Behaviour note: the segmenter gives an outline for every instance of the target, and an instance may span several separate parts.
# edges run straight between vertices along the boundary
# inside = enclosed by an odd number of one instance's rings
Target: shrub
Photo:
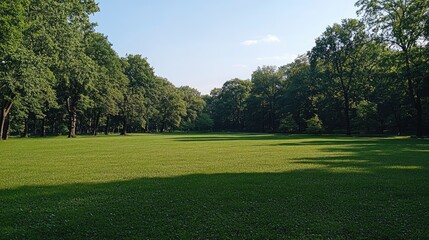
[[[322,121],[319,118],[317,114],[315,116],[311,118],[306,121],[307,125],[306,132],[308,133],[315,134],[319,134],[323,133],[324,130]]]
[[[299,128],[299,127],[295,120],[294,119],[292,114],[290,113],[288,113],[286,117],[281,120],[280,123],[279,129],[280,131],[289,133],[293,132],[297,132]]]

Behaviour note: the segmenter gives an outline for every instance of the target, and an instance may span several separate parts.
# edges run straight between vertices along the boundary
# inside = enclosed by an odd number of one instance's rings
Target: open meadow
[[[429,141],[402,137],[378,138],[325,136],[250,134],[142,134],[123,137],[118,136],[82,137],[71,139],[60,137],[19,139],[15,138],[0,143],[0,239],[121,239],[178,238],[182,239],[255,238],[285,239],[290,238],[316,239],[321,238],[344,239],[421,239],[429,237]]]

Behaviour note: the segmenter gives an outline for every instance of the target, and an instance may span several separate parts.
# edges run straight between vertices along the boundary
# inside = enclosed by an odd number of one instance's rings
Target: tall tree
[[[148,90],[148,86],[152,85],[155,78],[154,71],[145,58],[140,55],[129,55],[124,59],[125,73],[128,79],[128,83],[123,92],[123,99],[119,106],[122,119],[122,135],[126,135],[128,126],[131,120],[139,121],[141,126],[145,125],[145,114],[147,114],[147,105],[148,101],[145,97],[146,91]]]
[[[188,130],[192,129],[195,122],[195,121],[202,111],[204,109],[205,103],[202,97],[200,92],[196,89],[192,88],[188,86],[183,86],[178,88],[178,92],[179,92],[185,105],[186,109],[186,115],[183,116],[181,122],[181,127],[186,130]]]
[[[57,7],[57,14],[60,18],[58,20],[58,27],[55,32],[55,38],[56,44],[60,47],[56,64],[55,63],[54,73],[58,81],[57,89],[59,100],[65,107],[68,114],[69,124],[69,130],[68,137],[72,138],[76,137],[76,131],[78,116],[82,111],[90,106],[90,101],[89,94],[93,86],[93,82],[97,75],[96,66],[93,60],[85,54],[85,39],[88,33],[92,30],[93,24],[90,23],[89,15],[99,10],[97,5],[94,0],[88,0],[82,1],[78,0],[62,1],[53,0],[52,4]]]
[[[7,70],[0,80],[0,84],[2,84],[2,98],[4,104],[2,114],[2,119],[0,136],[3,136],[4,140],[7,136],[4,127],[6,117],[8,116],[8,126],[10,126],[11,112],[12,105],[16,107],[15,113],[17,111],[19,116],[26,115],[31,111],[36,114],[40,112],[45,102],[54,100],[54,93],[52,89],[53,74],[33,52],[21,48],[7,61]]]
[[[213,120],[213,125],[214,129],[219,130],[223,130],[224,128],[223,123],[224,125],[225,120],[223,112],[223,107],[222,102],[220,98],[221,88],[215,88],[211,90],[210,95],[206,96],[205,97],[204,99],[206,103],[206,107],[205,107],[204,111],[210,115]]]
[[[106,116],[106,129],[108,129],[109,117],[119,115],[118,105],[123,99],[122,91],[125,87],[127,83],[127,79],[123,71],[120,58],[112,48],[111,44],[103,34],[94,32],[90,32],[86,39],[86,53],[96,64],[98,74],[94,82],[94,86],[91,92],[91,98],[93,103],[91,107],[91,116],[92,122],[91,130],[93,135],[96,135],[99,127],[100,119],[102,115]]]
[[[282,71],[273,66],[265,66],[263,67],[258,67],[258,69],[252,73],[252,79],[251,77],[252,87],[251,95],[249,98],[249,116],[252,120],[253,124],[251,124],[255,130],[263,130],[274,131],[279,123],[279,119],[277,114],[279,109],[278,107],[278,103],[283,75]]]
[[[425,29],[427,22],[427,17],[429,10],[429,1],[425,0],[360,0],[355,4],[360,8],[358,13],[363,16],[363,19],[380,38],[391,45],[395,49],[399,50],[401,54],[399,59],[402,64],[400,66],[403,70],[403,77],[406,82],[408,95],[413,106],[416,112],[417,126],[417,136],[421,137],[423,134],[423,119],[422,96],[424,94],[423,79],[417,70],[426,60],[420,58],[422,49],[422,41],[424,38]]]
[[[362,80],[361,74],[363,73],[367,55],[366,47],[368,46],[369,38],[365,31],[365,25],[360,21],[353,19],[342,20],[342,24],[335,24],[327,28],[325,32],[316,41],[316,45],[312,50],[310,56],[313,67],[318,68],[327,79],[324,79],[331,82],[333,87],[340,92],[343,102],[347,136],[351,134],[350,110],[353,99],[352,93],[357,91]]]
[[[159,100],[157,108],[157,113],[155,116],[155,120],[157,124],[157,128],[160,132],[164,132],[166,130],[177,128],[180,124],[183,116],[184,118],[187,114],[187,110],[185,101],[183,100],[183,96],[177,88],[171,83],[167,79],[156,77],[157,86],[159,91]]]
[[[306,120],[314,116],[316,102],[317,96],[316,97],[317,86],[312,75],[308,57],[305,55],[301,55],[293,62],[282,67],[284,74],[285,81],[283,83],[281,93],[280,101],[282,112],[282,119],[292,115],[293,119],[298,125],[300,131],[304,131],[306,127]]]
[[[13,91],[16,87],[15,84],[20,84],[11,80],[11,71],[13,71],[12,56],[17,54],[16,52],[22,41],[23,35],[25,16],[25,7],[26,1],[5,0],[0,3],[0,90],[2,94],[0,96],[0,104],[1,109],[0,116],[0,142],[3,138],[4,132],[4,127],[6,119],[9,114],[14,102],[15,94]]]
[[[228,129],[243,130],[244,126],[245,115],[244,114],[247,107],[247,101],[250,95],[252,88],[252,83],[248,80],[241,80],[236,78],[228,81],[223,84],[220,95],[220,100],[222,103],[222,109],[224,116],[225,123],[224,124]]]
[[[0,66],[3,77],[0,80],[2,83],[2,102],[4,107],[2,113],[3,116],[8,116],[8,132],[11,125],[11,112],[12,106],[15,106],[14,114],[19,118],[27,118],[29,113],[33,113],[35,116],[44,117],[44,113],[46,106],[55,107],[55,94],[52,88],[55,81],[52,73],[49,68],[51,63],[49,56],[44,50],[48,49],[50,43],[40,40],[49,36],[46,33],[38,30],[43,24],[45,27],[49,25],[40,17],[35,19],[35,1],[14,1],[11,8],[7,8],[9,1],[2,3],[0,11],[5,11],[3,16],[7,16],[7,14],[14,13],[14,17],[9,18],[10,22],[2,24],[2,27],[9,26],[2,30],[1,37],[5,42],[8,39],[16,39],[8,43],[9,54],[2,57],[2,65]],[[24,27],[21,26],[21,33],[17,33],[14,24],[22,25],[24,21]],[[0,135],[9,136],[3,131],[4,121],[3,117],[0,131]],[[25,4],[25,16],[21,11]],[[15,18],[21,18],[20,22]],[[12,49],[16,49],[13,53]],[[1,52],[6,53],[6,51]]]

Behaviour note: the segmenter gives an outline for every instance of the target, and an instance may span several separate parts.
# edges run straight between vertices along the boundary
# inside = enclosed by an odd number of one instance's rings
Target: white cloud
[[[257,40],[248,40],[244,41],[240,44],[247,46],[255,45],[259,43],[259,41]]]
[[[247,46],[256,45],[260,43],[275,43],[280,42],[280,40],[277,36],[270,34],[269,34],[264,37],[259,39],[244,40],[246,41],[241,42],[242,45]]]
[[[277,36],[273,35],[270,35],[270,34],[266,36],[261,40],[261,42],[272,43],[280,42],[280,40]]]

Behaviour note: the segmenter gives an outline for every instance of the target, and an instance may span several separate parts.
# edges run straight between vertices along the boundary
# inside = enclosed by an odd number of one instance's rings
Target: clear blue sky
[[[233,78],[249,79],[252,73],[258,66],[269,65],[281,66],[290,62],[299,54],[304,54],[314,46],[315,39],[323,33],[327,26],[338,23],[345,18],[356,18],[355,0],[99,0],[100,12],[91,18],[98,23],[97,31],[104,33],[120,56],[128,54],[140,54],[148,58],[149,63],[153,66],[157,75],[167,78],[177,86],[188,85],[208,94],[214,87],[221,87],[224,82]]]

